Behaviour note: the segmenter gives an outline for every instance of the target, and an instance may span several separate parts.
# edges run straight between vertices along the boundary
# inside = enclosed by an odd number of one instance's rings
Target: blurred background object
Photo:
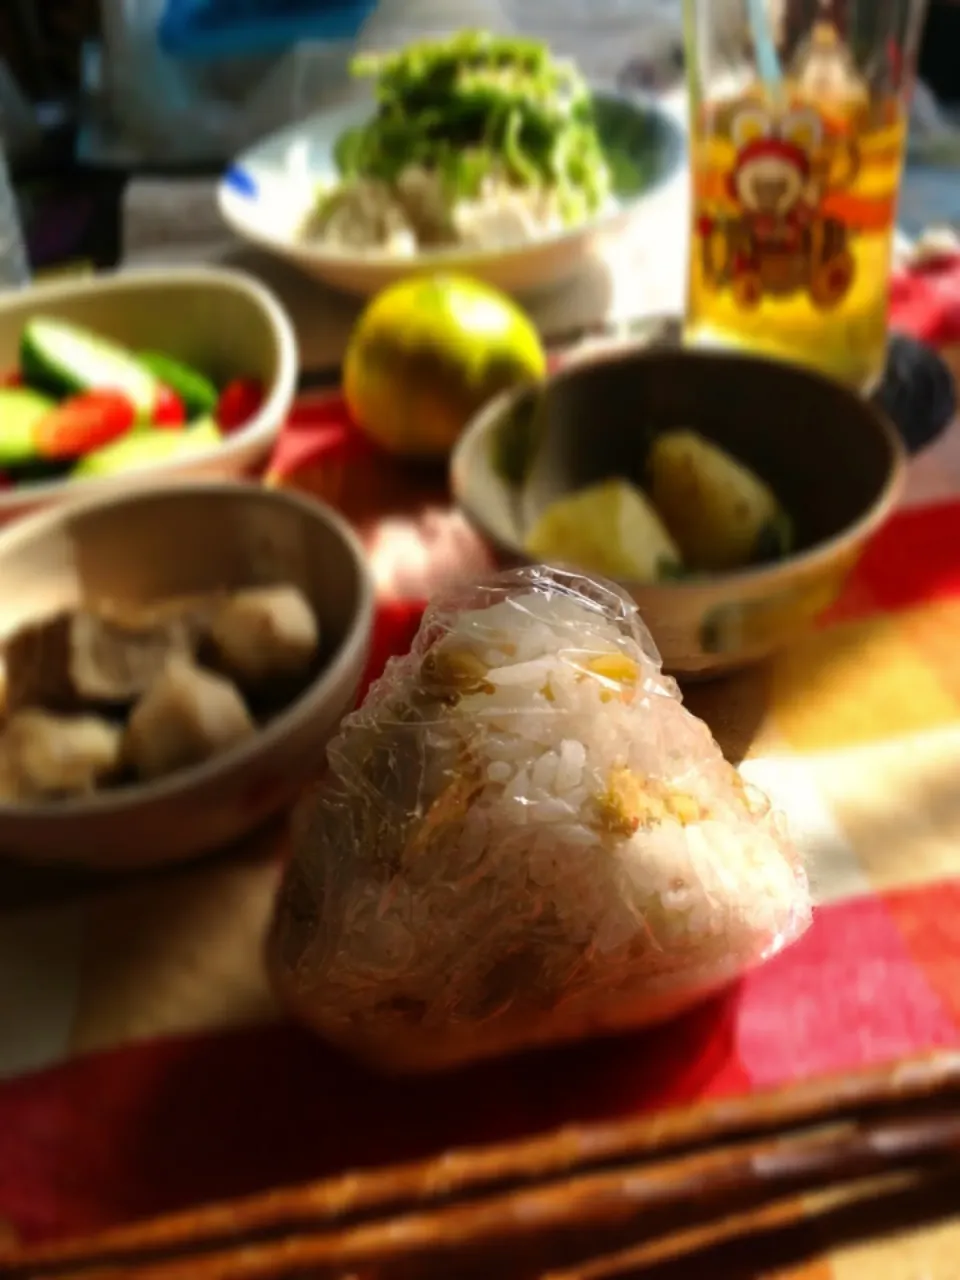
[[[21,0],[6,0],[0,7],[0,53],[6,59],[26,93],[35,101],[76,91],[79,85],[80,63],[79,53],[84,42],[97,37],[100,29],[100,11],[99,0]]]
[[[254,140],[320,108],[329,106],[358,91],[348,76],[349,59],[357,48],[390,45],[418,34],[434,34],[467,25],[502,29],[506,20],[496,0],[339,0],[134,0],[102,0],[102,58],[87,57],[83,88],[80,155],[102,163],[219,165]]]
[[[932,0],[928,16],[920,60],[920,75],[936,97],[945,103],[960,104],[960,7],[958,0]]]
[[[8,153],[27,152],[34,150],[40,141],[41,128],[36,107],[26,95],[6,62],[0,61],[0,136]]]
[[[79,114],[78,153],[83,162],[128,167],[215,166],[253,138],[352,91],[345,71],[351,52],[466,26],[516,29],[547,38],[558,53],[588,53],[591,77],[630,88],[658,88],[680,74],[680,0],[99,0],[97,0],[5,0],[0,6],[0,54],[27,101]],[[933,0],[921,60],[921,73],[941,103],[960,102],[960,64],[954,54],[960,34],[960,6],[953,0]],[[806,0],[774,0],[775,18],[788,29]],[[717,0],[717,8],[736,10],[738,0]],[[0,79],[0,104],[14,100]]]
[[[188,59],[250,57],[282,51],[302,41],[350,40],[376,4],[376,0],[165,0],[157,29],[158,43],[166,55]]]
[[[216,174],[245,142],[360,89],[346,76],[349,57],[356,48],[374,48],[467,25],[520,30],[549,41],[556,53],[576,55],[591,81],[631,91],[660,92],[678,89],[683,77],[681,0],[42,0],[0,0],[0,122],[23,216],[30,257],[36,269],[116,265],[123,253],[125,192],[166,182],[164,208],[174,209],[176,189]],[[955,0],[933,0],[921,57],[921,83],[915,105],[910,153],[922,164],[922,222],[952,220],[949,194],[960,155],[960,136],[951,106],[960,106],[960,63],[953,54],[960,40],[960,4]],[[777,22],[790,23],[792,9],[808,0],[768,0]],[[176,226],[189,240],[189,212],[173,213],[165,240]],[[734,17],[743,0],[715,0]],[[864,9],[889,0],[863,0]]]
[[[30,274],[18,207],[2,147],[0,147],[0,289],[22,286],[29,282]]]
[[[327,38],[322,37],[324,6],[314,3],[315,20],[300,19],[310,34],[301,44],[290,33],[282,44],[275,24],[263,19],[263,5],[250,3],[236,26],[237,38],[231,39],[223,5],[198,5],[179,0],[102,0],[102,56],[89,49],[84,61],[79,152],[84,159],[101,163],[187,165],[220,163],[248,139],[278,127],[344,83],[347,51],[363,20],[358,7],[333,9]]]

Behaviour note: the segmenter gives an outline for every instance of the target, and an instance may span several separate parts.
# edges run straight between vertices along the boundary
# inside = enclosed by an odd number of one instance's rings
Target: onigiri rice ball
[[[706,725],[686,710],[634,605],[616,587],[555,568],[519,570],[449,594],[429,607],[410,655],[394,660],[329,748],[326,779],[302,803],[295,821],[293,859],[278,903],[270,943],[271,972],[282,1000],[330,1041],[387,1071],[436,1070],[531,1047],[631,1029],[667,1018],[780,950],[804,931],[812,914],[806,877],[781,815],[728,764]]]

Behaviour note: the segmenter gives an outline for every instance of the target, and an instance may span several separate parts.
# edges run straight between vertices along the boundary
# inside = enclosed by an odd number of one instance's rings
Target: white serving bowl
[[[102,480],[57,479],[0,491],[0,522],[42,507],[112,489],[197,478],[242,476],[267,455],[290,409],[296,389],[298,359],[295,333],[283,308],[269,291],[245,274],[228,269],[193,268],[126,271],[42,284],[22,290],[0,294],[0,373],[18,368],[21,331],[30,318],[44,314],[83,325],[132,349],[156,349],[189,362],[221,383],[235,377],[253,377],[263,382],[265,399],[259,412],[245,426],[206,451]]]
[[[369,297],[399,279],[443,270],[469,274],[509,293],[526,294],[562,283],[573,275],[595,250],[601,237],[623,228],[666,184],[684,179],[684,131],[672,114],[649,99],[596,91],[594,97],[600,111],[601,137],[607,120],[625,125],[646,141],[641,159],[645,169],[642,189],[620,201],[615,209],[571,229],[549,234],[523,245],[480,252],[457,250],[422,252],[408,259],[385,253],[347,251],[300,239],[300,227],[314,204],[321,186],[336,181],[335,145],[343,132],[368,120],[373,109],[368,102],[357,102],[319,113],[260,142],[239,156],[221,180],[218,191],[219,208],[226,222],[238,236],[292,262],[303,271],[347,293]]]

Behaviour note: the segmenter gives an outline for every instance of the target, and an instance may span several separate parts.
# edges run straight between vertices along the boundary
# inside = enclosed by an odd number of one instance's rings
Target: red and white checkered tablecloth
[[[25,884],[10,868],[0,868],[0,902],[20,902],[0,913],[0,1218],[14,1235],[38,1240],[319,1174],[547,1128],[571,1119],[624,1114],[689,1098],[756,1089],[947,1045],[960,1047],[960,424],[914,465],[903,508],[871,545],[840,604],[820,628],[765,667],[690,692],[688,702],[709,721],[730,755],[786,809],[808,860],[820,906],[813,929],[798,945],[727,993],[666,1029],[426,1083],[374,1081],[301,1031],[279,1020],[260,966],[260,944],[278,874],[280,840],[264,840],[215,860],[146,879],[103,887]],[[791,1275],[857,1280],[955,1280],[960,1273],[960,1211],[956,1220],[883,1242],[848,1246]],[[337,401],[300,407],[277,462],[288,483],[330,494],[333,457],[348,458],[357,443]],[[393,527],[422,552],[406,595],[476,551],[439,496],[423,493]],[[960,348],[959,268],[896,288],[894,319]],[[394,600],[381,605],[371,672],[410,642],[420,605]],[[396,582],[396,563],[381,527],[370,543],[386,595]]]

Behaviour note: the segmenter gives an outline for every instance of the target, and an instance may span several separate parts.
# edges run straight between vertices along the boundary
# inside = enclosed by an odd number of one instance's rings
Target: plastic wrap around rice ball
[[[270,943],[271,972],[284,1003],[329,1040],[384,1071],[427,1071],[550,1043],[627,1030],[667,1018],[781,949],[806,930],[811,911],[806,877],[781,819],[723,757],[707,726],[685,709],[634,606],[612,586],[544,567],[513,572],[448,595],[429,607],[410,655],[394,660],[329,748],[329,774],[302,803],[294,825],[294,856],[278,903]]]

